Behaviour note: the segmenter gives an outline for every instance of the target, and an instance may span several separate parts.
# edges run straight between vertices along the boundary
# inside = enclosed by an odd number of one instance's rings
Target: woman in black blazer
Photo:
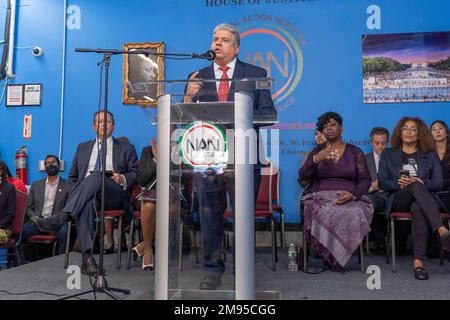
[[[436,150],[438,154],[441,165],[444,180],[443,183],[443,191],[450,191],[450,141],[448,138],[449,133],[449,129],[447,125],[444,121],[440,120],[436,120],[431,124],[430,129],[436,146]],[[448,212],[450,209],[450,194],[445,195],[441,195],[441,199],[445,207],[444,209]]]
[[[403,117],[395,127],[391,142],[392,148],[386,149],[381,155],[378,173],[380,188],[390,193],[386,204],[387,214],[394,212],[411,212],[413,216],[412,221],[412,232],[415,278],[419,280],[427,280],[429,276],[423,264],[426,254],[427,237],[430,227],[440,235],[444,248],[450,249],[450,233],[444,226],[440,217],[438,204],[431,192],[442,190],[443,180],[441,167],[430,132],[424,122],[420,118]]]

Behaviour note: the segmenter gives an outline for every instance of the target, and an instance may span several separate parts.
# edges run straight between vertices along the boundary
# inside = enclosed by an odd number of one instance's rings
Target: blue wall
[[[361,35],[370,34],[439,31],[450,31],[450,2],[446,0],[373,0],[302,0],[289,2],[260,0],[242,0],[242,5],[213,5],[231,1],[195,0],[147,1],[139,0],[117,1],[68,0],[67,6],[76,5],[81,9],[81,29],[67,30],[62,158],[67,161],[68,168],[78,143],[92,138],[92,115],[98,105],[99,67],[95,64],[102,58],[94,54],[78,54],[73,51],[76,47],[97,48],[121,48],[124,42],[165,42],[166,52],[202,52],[209,48],[212,28],[220,22],[234,22],[244,32],[253,28],[262,28],[284,34],[293,49],[298,43],[301,54],[290,55],[285,46],[275,38],[261,34],[244,37],[240,57],[267,67],[267,57],[272,53],[271,75],[276,78],[278,89],[286,83],[288,76],[280,70],[287,66],[288,73],[302,74],[299,83],[290,87],[293,91],[278,104],[281,126],[292,128],[280,130],[281,201],[290,222],[298,221],[297,196],[300,190],[295,179],[302,155],[309,150],[316,116],[331,109],[342,114],[345,122],[345,138],[358,142],[364,151],[369,151],[367,137],[371,127],[381,125],[391,129],[402,115],[421,116],[428,123],[437,118],[447,120],[449,116],[448,103],[364,104],[362,98]],[[41,58],[32,57],[31,49],[15,49],[15,77],[9,83],[43,83],[43,104],[39,107],[5,108],[5,98],[0,103],[0,155],[12,169],[14,154],[21,145],[29,148],[29,183],[44,176],[37,169],[39,160],[49,153],[59,154],[62,58],[64,27],[64,0],[24,0],[19,2],[16,47],[41,46],[45,53]],[[122,105],[122,57],[116,56],[111,61],[109,106],[116,116],[116,136],[127,136],[139,152],[155,134],[155,128],[150,124],[156,110]],[[166,60],[165,65],[166,79],[183,79],[190,72],[207,64],[202,61],[180,61]],[[368,18],[367,7],[374,4],[381,8],[381,29],[369,30],[366,24]],[[33,114],[32,140],[22,138],[24,114]],[[0,38],[3,34],[6,0],[0,0]],[[284,56],[288,52],[286,66]]]

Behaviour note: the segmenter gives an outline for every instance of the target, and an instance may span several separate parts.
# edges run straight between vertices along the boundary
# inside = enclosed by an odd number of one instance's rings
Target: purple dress
[[[308,242],[318,254],[322,256],[331,266],[334,271],[341,271],[369,231],[373,213],[373,205],[365,195],[370,187],[371,181],[364,154],[358,147],[346,143],[344,152],[337,163],[329,160],[325,160],[316,165],[313,160],[313,156],[323,149],[325,145],[318,146],[310,154],[299,172],[300,179],[312,181],[312,187],[309,193],[302,197],[304,204],[304,230]],[[355,201],[350,201],[342,205],[337,205],[333,202],[339,191],[349,191],[356,197]]]

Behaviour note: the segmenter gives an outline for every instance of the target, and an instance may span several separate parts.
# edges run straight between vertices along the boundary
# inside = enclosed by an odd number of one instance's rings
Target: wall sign
[[[6,106],[41,106],[42,89],[42,84],[15,84],[13,85],[7,85]]]
[[[7,85],[6,98],[6,106],[22,106],[23,104],[23,85]]]
[[[25,106],[40,106],[41,104],[42,89],[42,85],[40,84],[25,84],[24,87],[24,97],[23,101]]]

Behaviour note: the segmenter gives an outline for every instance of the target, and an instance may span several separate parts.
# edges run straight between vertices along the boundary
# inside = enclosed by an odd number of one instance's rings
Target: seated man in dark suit
[[[38,217],[47,218],[62,211],[66,203],[69,194],[70,186],[67,181],[59,176],[60,162],[57,156],[51,155],[47,155],[44,161],[45,169],[47,174],[47,178],[34,182],[30,188],[27,206],[26,218]],[[22,236],[22,241],[26,241],[31,236],[41,234],[33,222],[27,222],[23,225]],[[64,253],[67,233],[67,222],[61,228],[57,234],[58,244],[58,254]]]
[[[384,239],[386,227],[386,220],[384,214],[376,214],[379,213],[384,213],[385,209],[385,204],[388,197],[388,193],[380,189],[378,181],[378,170],[381,154],[388,144],[389,140],[389,132],[386,128],[380,127],[374,127],[370,134],[370,143],[372,147],[372,151],[365,155],[367,164],[371,177],[372,181],[368,196],[372,202],[374,207],[374,217],[371,225],[376,243],[376,250],[385,250],[385,246]]]
[[[201,79],[226,79],[263,78],[267,77],[267,72],[262,68],[242,62],[237,58],[240,48],[240,37],[236,28],[228,24],[220,24],[214,29],[211,49],[217,54],[213,64],[190,75],[189,80],[199,79],[199,82],[189,82],[185,91],[184,102],[201,102],[234,101],[234,97],[236,82],[221,81],[201,83]],[[199,289],[206,290],[215,290],[221,285],[221,277],[225,269],[222,257],[223,217],[226,206],[224,202],[227,191],[234,209],[235,190],[234,185],[234,173],[224,173],[220,174],[212,172],[206,174],[198,173],[194,174],[194,184],[197,190],[202,233],[202,237],[206,275],[200,283]],[[262,116],[276,119],[277,113],[272,100],[270,90],[256,90],[251,88],[253,96],[253,108],[255,117]],[[254,177],[255,183],[255,193],[259,189],[260,173],[259,175],[260,166],[255,165]],[[258,128],[255,125],[256,133]]]
[[[48,231],[57,232],[65,222],[71,219],[75,219],[83,261],[81,270],[84,274],[95,275],[99,272],[99,268],[92,256],[92,249],[94,234],[96,213],[100,208],[100,199],[102,180],[101,169],[103,161],[101,145],[103,129],[106,124],[106,171],[112,171],[112,175],[105,180],[105,210],[115,210],[124,209],[130,215],[131,188],[135,184],[137,171],[137,158],[134,146],[128,143],[117,140],[111,136],[114,129],[114,115],[109,111],[105,122],[104,111],[94,113],[93,129],[96,133],[96,139],[79,144],[72,163],[69,175],[69,182],[72,186],[66,205],[61,212],[45,219],[35,217],[31,219],[41,231]]]

